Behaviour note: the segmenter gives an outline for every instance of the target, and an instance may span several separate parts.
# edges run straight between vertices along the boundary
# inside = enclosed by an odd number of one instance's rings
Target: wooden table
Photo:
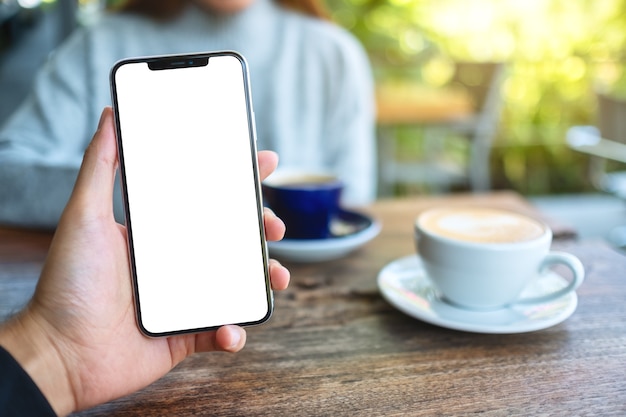
[[[247,347],[238,354],[215,353],[197,354],[187,359],[165,377],[137,394],[79,413],[84,416],[186,416],[195,415],[244,416],[417,416],[482,414],[492,416],[568,415],[626,415],[626,257],[600,242],[576,241],[568,228],[553,222],[556,238],[554,246],[578,255],[586,267],[587,279],[578,290],[579,304],[576,312],[563,323],[538,332],[508,335],[489,335],[460,332],[429,325],[400,313],[382,298],[375,283],[378,271],[390,261],[413,252],[411,222],[418,212],[431,205],[483,205],[509,208],[537,215],[533,208],[515,193],[379,201],[367,210],[383,222],[382,233],[367,245],[343,259],[314,265],[290,265],[293,282],[287,291],[277,294],[275,314],[268,324],[249,329]],[[22,231],[0,230],[0,313],[3,317],[26,301],[33,290],[50,236]]]

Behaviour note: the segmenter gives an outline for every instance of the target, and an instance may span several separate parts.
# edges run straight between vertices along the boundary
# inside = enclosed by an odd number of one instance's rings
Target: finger
[[[269,241],[276,241],[281,240],[284,236],[286,228],[282,220],[278,217],[275,214],[271,209],[265,207],[264,210],[264,215],[263,215],[266,239]]]
[[[278,164],[278,154],[272,151],[266,151],[258,151],[257,156],[258,160],[260,177],[261,181],[268,177],[276,168]]]
[[[269,268],[271,285],[273,290],[278,290],[276,291],[284,290],[288,287],[290,280],[290,273],[288,269],[281,265],[278,261],[274,259],[270,259]]]
[[[219,328],[215,333],[215,349],[229,352],[236,352],[242,349],[246,342],[246,331],[241,327],[233,325],[227,325]]]
[[[112,109],[107,106],[102,112],[99,124],[91,142],[85,152],[82,163],[72,195],[70,202],[78,203],[93,209],[92,214],[103,214],[112,215],[112,198],[115,179],[115,172],[117,165],[117,154]]]
[[[189,352],[208,352],[217,351],[236,352],[240,350],[245,346],[246,340],[246,333],[244,329],[235,325],[227,325],[219,328],[218,331],[201,333],[195,335],[195,345],[193,350]]]

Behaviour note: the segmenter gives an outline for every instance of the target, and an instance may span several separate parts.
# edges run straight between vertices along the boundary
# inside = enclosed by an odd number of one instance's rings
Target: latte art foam
[[[421,216],[419,220],[420,227],[431,233],[450,238],[471,242],[494,243],[507,243],[529,241],[539,237],[546,231],[541,223],[527,217],[515,213],[492,209],[472,208],[470,209],[441,209],[428,212]]]

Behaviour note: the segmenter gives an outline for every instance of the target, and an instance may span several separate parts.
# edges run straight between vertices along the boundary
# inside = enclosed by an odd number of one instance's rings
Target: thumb
[[[105,107],[101,115],[98,128],[85,152],[79,173],[68,206],[70,208],[76,205],[83,210],[87,210],[86,214],[99,217],[104,216],[113,216],[113,193],[117,163],[117,152],[113,119],[113,113],[111,107]]]

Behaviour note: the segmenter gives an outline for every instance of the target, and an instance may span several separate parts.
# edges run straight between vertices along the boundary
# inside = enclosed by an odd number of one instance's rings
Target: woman
[[[109,70],[117,60],[132,56],[184,53],[213,50],[235,50],[243,54],[249,63],[252,92],[257,125],[258,148],[276,151],[281,157],[281,166],[332,171],[346,182],[343,204],[358,205],[369,203],[375,196],[375,158],[373,85],[370,67],[362,47],[348,32],[320,18],[322,10],[312,2],[280,4],[270,0],[175,0],[165,1],[135,0],[122,5],[117,13],[107,13],[93,26],[78,31],[59,48],[37,77],[32,94],[11,118],[0,132],[0,223],[41,227],[54,227],[70,194],[82,156],[102,107],[110,105]],[[116,217],[122,220],[120,199],[117,191],[115,202]]]

